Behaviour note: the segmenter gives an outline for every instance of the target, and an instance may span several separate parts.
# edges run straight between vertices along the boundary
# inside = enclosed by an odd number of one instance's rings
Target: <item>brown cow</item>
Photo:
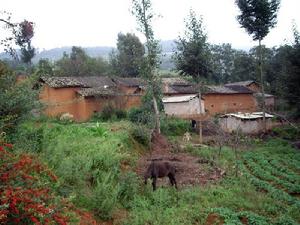
[[[156,184],[157,178],[160,178],[168,176],[171,184],[173,186],[174,184],[177,190],[177,185],[175,176],[176,170],[174,166],[169,162],[165,161],[155,161],[153,160],[148,167],[146,171],[144,176],[145,182],[146,185],[147,183],[147,181],[150,177],[152,180],[153,191],[157,190],[156,189]]]

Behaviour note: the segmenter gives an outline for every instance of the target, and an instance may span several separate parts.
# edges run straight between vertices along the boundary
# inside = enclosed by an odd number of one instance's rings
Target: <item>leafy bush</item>
[[[95,126],[89,128],[91,132],[92,131],[94,135],[95,136],[102,137],[106,137],[108,133],[107,130],[108,129],[106,129],[97,122]]]
[[[119,119],[123,119],[127,118],[127,112],[125,110],[121,109],[117,109],[115,110],[115,114],[118,120]]]
[[[0,189],[0,197],[1,201],[0,214],[0,224],[67,224],[71,219],[71,213],[67,206],[67,202],[63,202],[56,196],[51,188],[57,181],[57,177],[45,166],[40,163],[34,156],[26,154],[16,155],[11,152],[7,147],[0,146],[0,180],[1,184]],[[11,145],[5,144],[7,146],[12,147]]]
[[[163,117],[161,120],[161,132],[166,135],[169,136],[180,136],[184,134],[184,133],[188,131],[190,132],[191,130],[191,123],[187,120],[180,119],[172,117],[171,118],[167,117]]]
[[[150,142],[150,133],[149,129],[145,128],[144,126],[138,125],[133,127],[132,127],[130,131],[131,136],[139,143],[147,147],[149,146]]]
[[[138,193],[139,183],[138,177],[136,173],[132,172],[128,172],[121,175],[119,180],[120,184],[119,199],[120,197],[121,202],[124,207],[129,208],[132,200],[133,200],[135,195]]]
[[[105,106],[104,107],[101,113],[101,118],[104,122],[105,121],[112,119],[113,115],[115,115],[115,108],[110,104],[109,104]]]
[[[15,143],[16,148],[24,150],[28,152],[40,152],[42,148],[43,142],[45,125],[30,123],[31,122],[26,122],[19,125],[14,135],[12,135],[13,142]]]
[[[153,124],[154,118],[152,113],[143,109],[144,108],[133,108],[129,110],[128,115],[129,120],[134,123],[142,123],[140,124],[148,125]]]
[[[300,130],[295,128],[291,126],[285,126],[281,127],[276,127],[272,129],[275,134],[279,136],[279,137],[284,139],[293,141],[295,140],[299,140],[300,138]]]
[[[33,108],[37,106],[36,102],[38,91],[32,89],[33,78],[29,78],[22,82],[16,84],[16,75],[12,73],[8,73],[3,75],[0,74],[0,100],[1,98],[0,105],[0,133],[3,131],[12,133],[17,124],[28,115]]]

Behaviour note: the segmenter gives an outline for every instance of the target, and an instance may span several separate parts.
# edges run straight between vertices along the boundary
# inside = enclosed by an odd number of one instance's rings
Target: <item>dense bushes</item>
[[[166,135],[169,136],[180,136],[184,134],[184,133],[188,131],[190,132],[191,130],[191,125],[190,121],[176,118],[172,117],[163,117],[161,120],[161,132]]]
[[[134,126],[130,129],[130,133],[133,138],[139,143],[147,147],[149,146],[150,142],[150,130],[146,128],[147,127],[140,125],[136,125],[138,126]]]
[[[39,161],[34,156],[26,154],[17,155],[11,152],[12,145],[5,144],[0,146],[0,224],[57,224],[64,225],[71,221],[73,216],[75,219],[75,214],[71,217],[71,212],[68,208],[66,202],[61,201],[61,199],[54,195],[53,188],[57,181],[57,177],[45,166],[39,163]]]
[[[94,114],[92,120],[95,121],[99,120],[102,121],[109,121],[119,120],[127,118],[127,113],[125,110],[116,108],[114,107],[110,104],[109,104],[105,106],[102,111]]]
[[[36,105],[36,101],[37,91],[32,89],[31,79],[18,83],[16,83],[16,75],[12,73],[7,73],[9,74],[0,75],[0,100],[1,98],[0,105],[0,132],[5,131],[5,132],[12,131],[20,120],[26,116]]]

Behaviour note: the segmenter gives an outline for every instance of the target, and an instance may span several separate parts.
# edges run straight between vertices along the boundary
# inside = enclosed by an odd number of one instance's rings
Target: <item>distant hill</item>
[[[47,50],[37,51],[37,53],[33,59],[33,63],[37,63],[40,59],[48,59],[51,61],[56,61],[62,58],[64,51],[68,54],[71,52],[71,47],[62,47],[60,48],[55,48]],[[162,55],[163,53],[162,62],[162,69],[169,69],[173,67],[173,64],[170,59],[171,56],[175,47],[175,44],[173,40],[164,40],[166,41],[161,41]],[[94,57],[102,57],[108,60],[109,54],[113,49],[115,49],[114,47],[104,46],[100,46],[96,47],[85,47],[83,48],[89,56]],[[9,59],[10,57],[9,55],[3,52],[1,53],[0,54],[0,59]]]

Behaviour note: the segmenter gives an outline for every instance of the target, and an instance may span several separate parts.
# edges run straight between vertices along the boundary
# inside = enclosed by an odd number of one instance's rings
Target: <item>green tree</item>
[[[189,16],[185,20],[186,28],[184,36],[180,37],[176,42],[177,51],[176,51],[174,56],[175,64],[176,68],[182,76],[192,76],[195,82],[199,84],[199,99],[201,99],[201,92],[203,79],[208,78],[212,71],[211,66],[211,56],[210,47],[207,41],[207,35],[204,30],[202,17],[198,18],[193,10],[190,10]],[[202,123],[200,119],[199,124],[199,137],[201,143],[202,141]],[[200,103],[200,112],[203,112],[202,107]]]
[[[248,80],[257,80],[256,75],[256,69],[255,60],[253,57],[253,56],[242,50],[240,50],[236,52],[234,58],[234,67],[232,72],[231,79],[228,81],[232,82]]]
[[[7,12],[2,12],[2,17],[0,18],[0,22],[5,24],[6,31],[7,30],[8,30],[10,34],[5,38],[1,40],[0,41],[0,45],[4,46],[4,50],[14,58],[18,60],[19,58],[17,53],[15,49],[15,45],[16,46],[20,47],[21,51],[21,61],[29,65],[31,64],[31,61],[35,54],[35,49],[31,44],[31,39],[33,38],[34,34],[34,23],[26,20],[22,21],[23,22],[15,23],[11,22],[11,14]]]
[[[118,34],[117,45],[117,52],[113,52],[112,55],[114,57],[111,62],[114,66],[112,67],[115,68],[115,74],[120,76],[131,77],[137,77],[139,74],[139,68],[141,64],[141,62],[145,53],[145,50],[143,45],[135,34],[129,33],[125,34],[121,33]]]
[[[295,115],[298,119],[300,116],[300,90],[299,86],[300,82],[300,37],[299,33],[295,27],[294,28],[294,38],[295,40],[291,50],[289,52],[287,56],[288,62],[289,60],[289,65],[287,68],[287,78],[285,81],[286,87],[287,85],[287,90],[285,93],[285,97],[289,102],[295,109],[296,111],[296,115]]]
[[[264,38],[269,33],[270,29],[276,25],[277,21],[277,14],[280,4],[280,0],[236,0],[236,3],[240,10],[241,14],[237,16],[237,20],[246,31],[251,35],[253,40],[259,42],[259,63],[261,84],[263,107],[263,113],[264,129],[266,132],[265,108],[264,81],[263,77],[262,58],[262,53],[261,42]]]
[[[236,50],[232,49],[231,44],[223,44],[221,45],[214,45],[211,47],[212,57],[212,71],[213,69],[212,77],[213,81],[219,84],[230,82],[232,79],[232,75],[234,68],[234,61]]]
[[[83,48],[73,46],[70,55],[66,53],[64,53],[63,57],[55,63],[55,69],[54,74],[60,76],[94,76],[105,75],[108,73],[109,69],[109,64],[101,58],[95,58],[89,57],[86,53]]]
[[[17,83],[16,80],[17,76],[0,60],[0,68],[3,68],[0,73],[0,126],[0,133],[5,132],[11,132],[21,120],[29,114],[32,109],[36,106],[36,102],[38,91],[32,89],[33,79],[32,77],[23,82]]]
[[[159,57],[160,49],[157,41],[154,37],[154,33],[151,24],[154,17],[154,13],[152,9],[152,5],[150,0],[132,0],[133,7],[132,13],[136,18],[140,32],[142,32],[146,39],[146,49],[147,55],[143,59],[141,67],[141,74],[148,83],[148,90],[152,98],[155,115],[155,130],[160,134],[160,121],[159,114],[158,99],[160,98],[161,92],[160,78],[158,74],[157,69],[159,66]]]
[[[36,69],[36,73],[37,73],[39,77],[42,76],[52,76],[54,75],[53,70],[54,67],[53,66],[51,62],[47,59],[40,59],[37,65]]]

